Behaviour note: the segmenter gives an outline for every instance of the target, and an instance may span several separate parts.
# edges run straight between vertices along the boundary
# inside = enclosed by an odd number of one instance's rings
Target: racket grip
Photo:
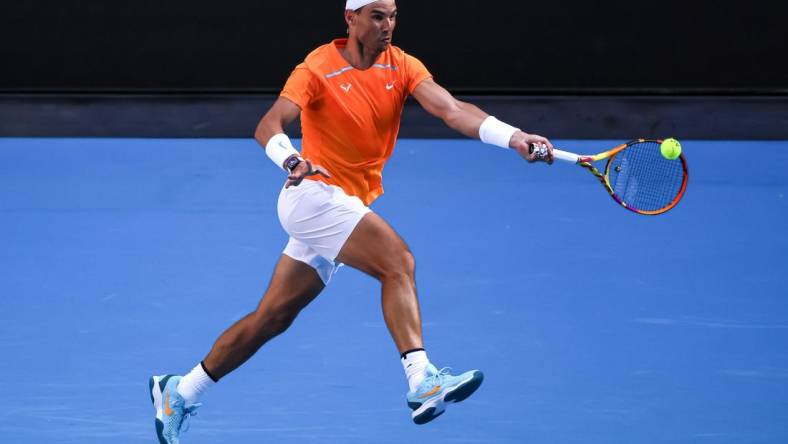
[[[574,163],[578,163],[580,156],[576,154],[570,152],[554,149],[553,152],[554,158],[564,161]]]

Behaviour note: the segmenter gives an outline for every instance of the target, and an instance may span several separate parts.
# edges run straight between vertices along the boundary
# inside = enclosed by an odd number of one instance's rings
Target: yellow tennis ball
[[[682,150],[680,142],[677,140],[672,138],[668,138],[663,141],[660,146],[661,153],[666,159],[673,160],[677,159],[680,155]]]

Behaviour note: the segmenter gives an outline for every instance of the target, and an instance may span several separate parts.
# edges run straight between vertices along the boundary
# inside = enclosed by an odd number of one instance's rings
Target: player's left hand
[[[287,188],[300,185],[303,180],[307,177],[319,174],[330,179],[330,175],[326,169],[318,165],[313,165],[307,158],[305,160],[301,162],[293,169],[292,173],[288,175],[288,179],[285,186]]]
[[[538,161],[543,161],[549,164],[553,163],[554,159],[552,143],[546,138],[538,135],[526,133],[522,131],[517,131],[512,137],[510,143],[510,147],[515,150],[525,159],[530,163]],[[540,156],[538,150],[530,150],[532,144],[538,148],[544,146],[547,150],[546,156]]]

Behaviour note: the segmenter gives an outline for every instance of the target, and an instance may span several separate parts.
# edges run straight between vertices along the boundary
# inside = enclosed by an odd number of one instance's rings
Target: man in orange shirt
[[[528,134],[495,119],[473,105],[459,101],[438,84],[419,60],[390,45],[398,14],[394,0],[347,0],[345,15],[349,36],[317,48],[294,70],[277,101],[259,123],[255,136],[276,165],[289,173],[278,203],[279,220],[291,237],[277,265],[270,284],[257,309],[224,332],[205,359],[184,377],[169,375],[151,377],[150,388],[156,412],[157,433],[162,443],[177,443],[183,421],[199,407],[197,399],[206,389],[249,359],[264,343],[286,330],[301,310],[321,292],[342,263],[360,270],[381,281],[384,318],[399,352],[409,385],[407,398],[415,424],[427,423],[444,412],[447,405],[464,400],[480,386],[484,376],[476,369],[456,376],[437,370],[429,361],[423,346],[421,322],[414,278],[415,261],[407,245],[386,222],[367,207],[383,193],[381,170],[394,149],[404,102],[410,94],[429,112],[466,136],[516,151],[530,162],[540,160],[552,162],[552,144],[544,137]],[[297,152],[282,129],[300,115],[303,130],[302,153]]]

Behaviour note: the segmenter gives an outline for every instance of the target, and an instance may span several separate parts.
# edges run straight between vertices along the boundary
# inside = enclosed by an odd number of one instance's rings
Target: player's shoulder
[[[409,69],[414,66],[418,66],[422,65],[421,60],[397,46],[391,45],[388,50],[393,64],[400,68],[404,68]]]
[[[334,45],[334,41],[320,46],[315,49],[306,56],[302,64],[310,70],[316,73],[332,69],[337,62],[337,51]]]
[[[397,61],[401,63],[405,63],[409,59],[416,58],[398,46],[390,45],[388,50],[392,59]]]
[[[406,52],[402,49],[399,47],[394,45],[390,45],[388,49],[389,50],[392,57],[398,58],[402,58],[406,56]]]
[[[331,43],[330,43],[319,46],[308,54],[304,59],[304,63],[309,65],[312,64],[319,64],[326,60],[329,56],[329,53],[331,49]]]

